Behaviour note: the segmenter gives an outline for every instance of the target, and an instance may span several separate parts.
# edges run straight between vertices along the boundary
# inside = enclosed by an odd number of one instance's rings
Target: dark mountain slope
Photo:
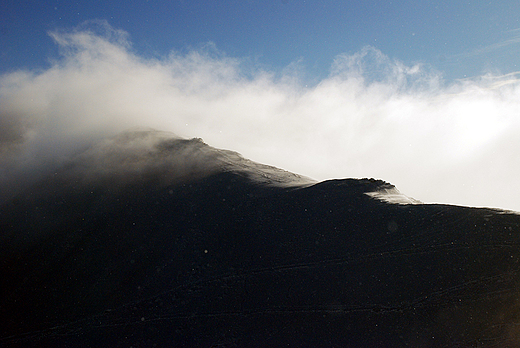
[[[130,347],[292,346],[391,347],[517,347],[520,343],[520,283],[520,215],[503,211],[443,205],[426,205],[401,197],[414,204],[392,204],[373,197],[398,194],[392,185],[375,179],[344,179],[318,183],[278,169],[250,162],[232,152],[213,149],[198,140],[183,140],[152,131],[126,134],[87,151],[49,177],[0,207],[0,318],[0,345],[10,347]]]

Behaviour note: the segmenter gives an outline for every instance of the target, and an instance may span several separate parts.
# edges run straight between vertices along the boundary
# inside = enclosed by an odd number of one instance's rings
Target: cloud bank
[[[297,62],[278,73],[251,64],[245,59],[227,57],[209,44],[200,49],[181,54],[173,51],[168,57],[146,58],[133,51],[127,33],[111,28],[106,22],[83,26],[71,31],[59,31],[49,33],[60,49],[61,56],[47,69],[39,71],[16,71],[0,76],[0,178],[4,193],[30,180],[102,138],[136,127],[148,127],[171,132],[183,137],[199,137],[212,146],[237,151],[252,160],[272,165],[320,180],[349,177],[376,177],[391,182],[407,195],[423,201],[506,208],[520,211],[520,79],[514,74],[500,76],[488,74],[476,79],[444,83],[440,74],[420,65],[409,66],[388,57],[374,47],[364,47],[358,53],[335,56],[329,77],[306,85]]]

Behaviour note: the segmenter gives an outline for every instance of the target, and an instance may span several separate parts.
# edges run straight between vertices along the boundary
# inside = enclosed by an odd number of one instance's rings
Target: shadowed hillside
[[[520,273],[520,215],[499,210],[425,204],[400,194],[393,185],[374,179],[329,180],[321,183],[272,167],[250,162],[234,152],[214,149],[197,139],[183,140],[161,132],[143,131],[123,134],[91,148],[0,207],[0,342],[5,347],[121,347],[248,347],[309,346],[334,347],[517,347],[520,343]]]

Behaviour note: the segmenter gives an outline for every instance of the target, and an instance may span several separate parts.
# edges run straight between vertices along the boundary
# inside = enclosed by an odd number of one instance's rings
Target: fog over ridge
[[[60,49],[61,57],[48,68],[40,71],[16,71],[0,76],[0,185],[6,187],[20,181],[20,175],[29,176],[54,167],[98,141],[135,127],[147,127],[172,132],[186,138],[200,137],[211,146],[239,152],[246,158],[278,167],[319,180],[349,177],[376,177],[392,183],[403,193],[424,202],[439,202],[520,210],[520,183],[517,179],[520,173],[520,81],[515,73],[504,76],[485,74],[478,78],[450,83],[443,82],[441,74],[419,64],[408,66],[386,56],[376,48],[368,46],[355,53],[339,55],[332,63],[330,76],[311,85],[305,83],[298,68],[275,72],[249,65],[246,59],[228,57],[211,46],[182,54],[173,52],[165,58],[143,58],[133,51],[127,33],[100,22],[70,30],[49,33]]]

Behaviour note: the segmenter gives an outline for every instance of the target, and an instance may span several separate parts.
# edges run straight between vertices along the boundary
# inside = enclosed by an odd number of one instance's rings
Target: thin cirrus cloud
[[[184,137],[200,137],[213,146],[238,151],[248,158],[321,180],[348,177],[377,177],[393,183],[404,193],[422,201],[505,208],[520,211],[520,126],[520,81],[515,74],[504,76],[484,75],[477,79],[444,83],[440,74],[422,65],[409,66],[388,57],[374,47],[364,47],[358,53],[335,56],[329,77],[307,86],[299,74],[300,68],[292,66],[280,72],[267,71],[247,64],[247,60],[227,57],[211,46],[183,54],[173,52],[165,58],[143,58],[133,51],[125,32],[115,30],[105,23],[95,31],[90,28],[50,33],[62,52],[60,58],[44,71],[16,71],[0,76],[0,178],[4,187],[20,181],[21,174],[29,177],[54,166],[95,141],[135,127],[149,127],[172,132]]]
[[[518,52],[520,44],[520,27],[512,30],[507,31],[503,34],[507,34],[508,37],[488,45],[466,52],[454,55],[448,58],[453,59],[465,59],[470,58],[476,56],[484,55],[501,50],[502,51],[507,48],[513,49],[509,52]]]

